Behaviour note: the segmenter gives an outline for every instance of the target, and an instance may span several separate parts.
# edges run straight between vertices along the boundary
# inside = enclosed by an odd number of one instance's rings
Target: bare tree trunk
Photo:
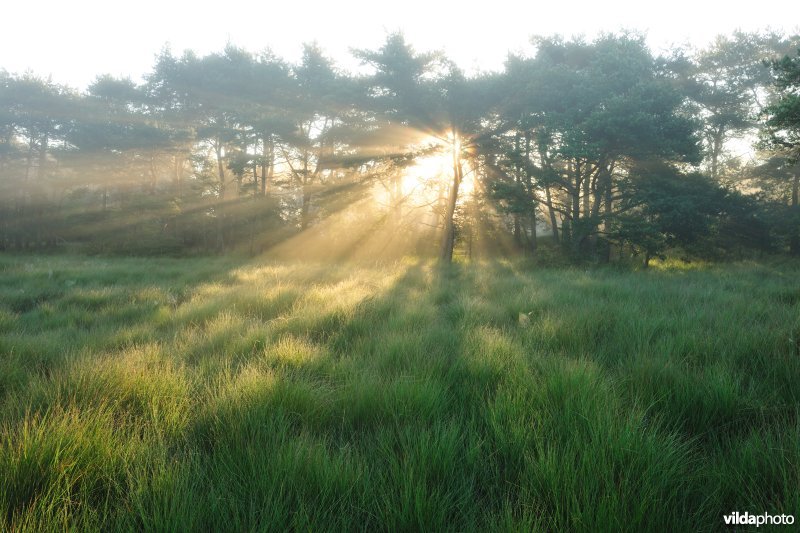
[[[263,190],[265,196],[269,194],[269,185],[272,180],[274,176],[275,168],[275,148],[274,141],[270,136],[269,145],[269,151],[267,171],[267,176],[262,190]]]
[[[148,186],[148,194],[152,196],[156,194],[157,176],[156,166],[155,161],[155,155],[151,153],[149,159],[149,174],[150,180]]]
[[[554,208],[552,195],[549,180],[545,184],[544,188],[545,192],[545,201],[548,211],[548,215],[552,230],[554,244],[558,245],[560,242],[558,223],[555,209]],[[547,146],[543,143],[538,143],[538,150],[542,162],[542,166],[545,174],[549,174],[553,172],[552,161],[547,151]]]
[[[49,142],[48,131],[43,132],[43,133],[39,148],[37,176],[38,180],[43,180],[45,177],[46,164],[47,154]]]
[[[613,207],[612,184],[611,173],[609,172],[605,181],[604,188],[604,193],[605,197],[604,202],[604,224],[607,228],[610,223],[613,213]],[[604,252],[602,253],[604,262],[610,262],[611,258],[611,246],[607,241]],[[649,261],[649,256],[647,260]]]
[[[717,180],[719,176],[719,156],[721,155],[724,142],[724,128],[721,126],[714,131],[712,136],[711,163],[711,177],[715,180]]]
[[[310,213],[311,195],[307,185],[305,183],[303,186],[302,198],[301,213],[301,229],[304,230],[308,228],[310,224]]]
[[[598,171],[593,197],[593,199],[590,216],[596,220],[600,213],[600,208],[603,198],[603,194],[607,181],[607,168],[602,161]]]
[[[597,169],[597,175],[593,195],[593,200],[590,215],[596,224],[595,229],[599,229],[600,223],[599,219],[602,203],[605,208],[603,214],[603,223],[604,229],[609,230],[610,219],[612,212],[612,174],[614,163],[607,163],[602,160]],[[598,255],[604,258],[606,262],[610,261],[611,248],[608,244],[600,251]],[[592,247],[595,251],[597,239],[595,238]]]
[[[177,205],[182,206],[183,182],[183,165],[184,161],[180,152],[176,152],[173,156],[174,167],[173,184],[175,197],[178,199]],[[180,240],[180,231],[182,226],[179,222],[181,215],[181,209],[180,207],[173,217],[172,223],[173,225],[173,233],[176,240]]]
[[[791,204],[791,211],[793,215],[790,242],[790,253],[795,256],[800,255],[800,228],[798,228],[798,219],[800,219],[800,207],[798,203],[800,199],[800,173],[795,173],[792,183]]]
[[[262,139],[262,148],[261,171],[260,196],[266,196],[267,166],[267,155],[268,151],[267,144],[267,139],[265,135]]]
[[[592,174],[591,169],[587,169],[582,179],[582,200],[583,204],[582,209],[583,209],[584,217],[589,217],[591,209],[591,178]]]
[[[580,161],[576,161],[574,168],[574,187],[572,191],[572,244],[572,251],[577,254],[583,241],[584,232],[580,230],[579,222],[581,218],[580,208],[581,206],[580,197],[582,178],[582,166]]]
[[[33,165],[33,161],[35,144],[35,139],[32,132],[31,132],[29,137],[27,157],[26,162],[25,178],[26,186],[30,178],[30,172]]]
[[[545,185],[545,194],[546,204],[548,208],[548,212],[552,230],[554,243],[557,244],[559,243],[559,232],[555,210],[553,206],[552,201],[551,193],[549,185]]]
[[[303,163],[301,187],[302,187],[301,222],[301,229],[306,230],[309,225],[309,219],[311,195],[309,189],[310,185],[309,170],[309,161],[310,155],[308,149],[304,149],[302,163]]]
[[[46,128],[42,134],[39,147],[37,175],[37,179],[39,182],[36,197],[33,201],[37,204],[34,208],[37,215],[36,229],[34,234],[35,242],[35,246],[40,246],[43,241],[47,239],[46,234],[48,233],[44,218],[46,198],[46,189],[43,182],[46,177],[47,156],[49,141],[49,132]]]
[[[514,181],[517,186],[519,186],[521,182],[521,167],[520,163],[521,153],[521,135],[518,130],[515,135],[514,146],[514,151],[516,158],[514,166]],[[514,242],[517,247],[521,247],[522,243],[519,212],[518,213],[516,208],[513,217],[513,232]]]
[[[460,184],[463,177],[459,143],[456,132],[453,129],[452,165],[453,163],[453,181],[450,189],[445,213],[444,226],[440,255],[440,260],[444,263],[451,263],[454,248],[455,236],[454,214],[457,201]]]
[[[271,135],[264,135],[262,140],[263,144],[262,149],[261,176],[261,196],[267,196],[267,185],[269,180],[271,179],[274,167],[274,144]]]
[[[252,164],[253,193],[254,198],[255,197],[259,196],[259,167],[256,155],[258,146],[257,145],[257,140],[254,143],[254,152]]]
[[[525,177],[526,193],[530,196],[531,210],[529,217],[530,231],[530,237],[528,241],[530,252],[534,255],[537,247],[536,209],[537,211],[538,200],[533,185],[530,168],[531,138],[530,132],[525,132]]]
[[[594,255],[595,247],[595,237],[593,229],[594,220],[591,216],[591,180],[594,172],[587,161],[581,180],[582,194],[582,216],[586,222],[583,237],[585,248],[589,256]]]
[[[221,141],[218,138],[215,147],[219,184],[219,192],[217,210],[217,229],[216,244],[218,252],[224,249],[224,217],[225,191],[226,187],[223,157],[222,153],[223,149]]]

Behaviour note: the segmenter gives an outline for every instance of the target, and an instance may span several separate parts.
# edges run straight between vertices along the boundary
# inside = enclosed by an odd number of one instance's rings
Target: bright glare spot
[[[404,195],[424,195],[424,191],[428,190],[442,182],[447,183],[452,172],[448,165],[448,159],[447,154],[439,153],[420,158],[411,166],[406,169],[403,177],[402,188]]]
[[[430,203],[441,191],[446,196],[453,179],[453,161],[452,156],[453,142],[457,151],[461,151],[461,141],[459,137],[454,138],[453,133],[448,133],[446,140],[430,137],[425,144],[438,146],[438,150],[429,155],[417,158],[414,164],[406,168],[402,180],[402,192],[405,197],[409,197],[413,203]],[[474,190],[474,182],[469,161],[464,157],[462,164],[464,176],[459,189],[459,203],[470,197]]]
[[[460,186],[458,202],[459,204],[464,202],[464,201],[472,198],[474,191],[474,172],[470,172],[469,164],[464,163],[464,176]]]
[[[454,144],[454,148],[456,152],[460,152],[461,150],[461,140],[460,136],[457,136],[452,133],[448,133],[448,139],[451,146],[452,148]]]

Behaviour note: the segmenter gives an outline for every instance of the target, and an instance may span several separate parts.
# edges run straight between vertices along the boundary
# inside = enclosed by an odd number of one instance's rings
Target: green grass
[[[800,514],[800,265],[793,263],[682,266],[667,264],[643,271],[530,268],[515,262],[457,264],[442,271],[429,262],[408,260],[389,265],[241,262],[231,259],[108,259],[44,256],[0,256],[0,529],[16,531],[73,530],[243,531],[248,530],[445,530],[706,531],[723,529],[722,515],[735,511]],[[520,325],[519,313],[528,313],[530,325]]]

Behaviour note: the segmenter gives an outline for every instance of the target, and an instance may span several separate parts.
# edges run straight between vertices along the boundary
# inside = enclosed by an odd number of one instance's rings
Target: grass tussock
[[[796,264],[656,265],[649,271],[534,269],[504,262],[459,264],[443,270],[430,263],[407,260],[388,265],[275,263],[240,264],[231,259],[111,260],[64,257],[3,256],[0,263],[0,529],[16,531],[77,530],[502,530],[648,531],[720,529],[723,515],[735,511],[800,514],[800,300]]]

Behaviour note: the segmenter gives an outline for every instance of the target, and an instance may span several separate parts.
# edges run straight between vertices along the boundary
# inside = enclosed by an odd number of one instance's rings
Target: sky
[[[643,32],[655,53],[677,44],[706,45],[715,35],[740,29],[748,31],[770,28],[788,33],[800,32],[800,2],[793,0],[747,2],[747,9],[730,0],[675,0],[656,2],[625,0],[554,0],[548,3],[522,0],[461,1],[411,0],[331,0],[327,2],[252,0],[225,0],[216,3],[180,0],[139,0],[132,2],[85,0],[41,0],[34,2],[12,0],[2,9],[6,22],[0,34],[0,69],[20,73],[27,70],[82,90],[98,75],[106,73],[138,80],[153,67],[155,57],[167,43],[176,54],[188,48],[202,54],[222,50],[227,42],[257,52],[268,48],[288,61],[298,60],[303,42],[317,41],[342,68],[353,70],[359,66],[349,54],[350,48],[379,48],[388,33],[400,30],[418,51],[442,50],[468,72],[500,70],[509,52],[531,52],[531,35],[592,36],[624,29]]]

